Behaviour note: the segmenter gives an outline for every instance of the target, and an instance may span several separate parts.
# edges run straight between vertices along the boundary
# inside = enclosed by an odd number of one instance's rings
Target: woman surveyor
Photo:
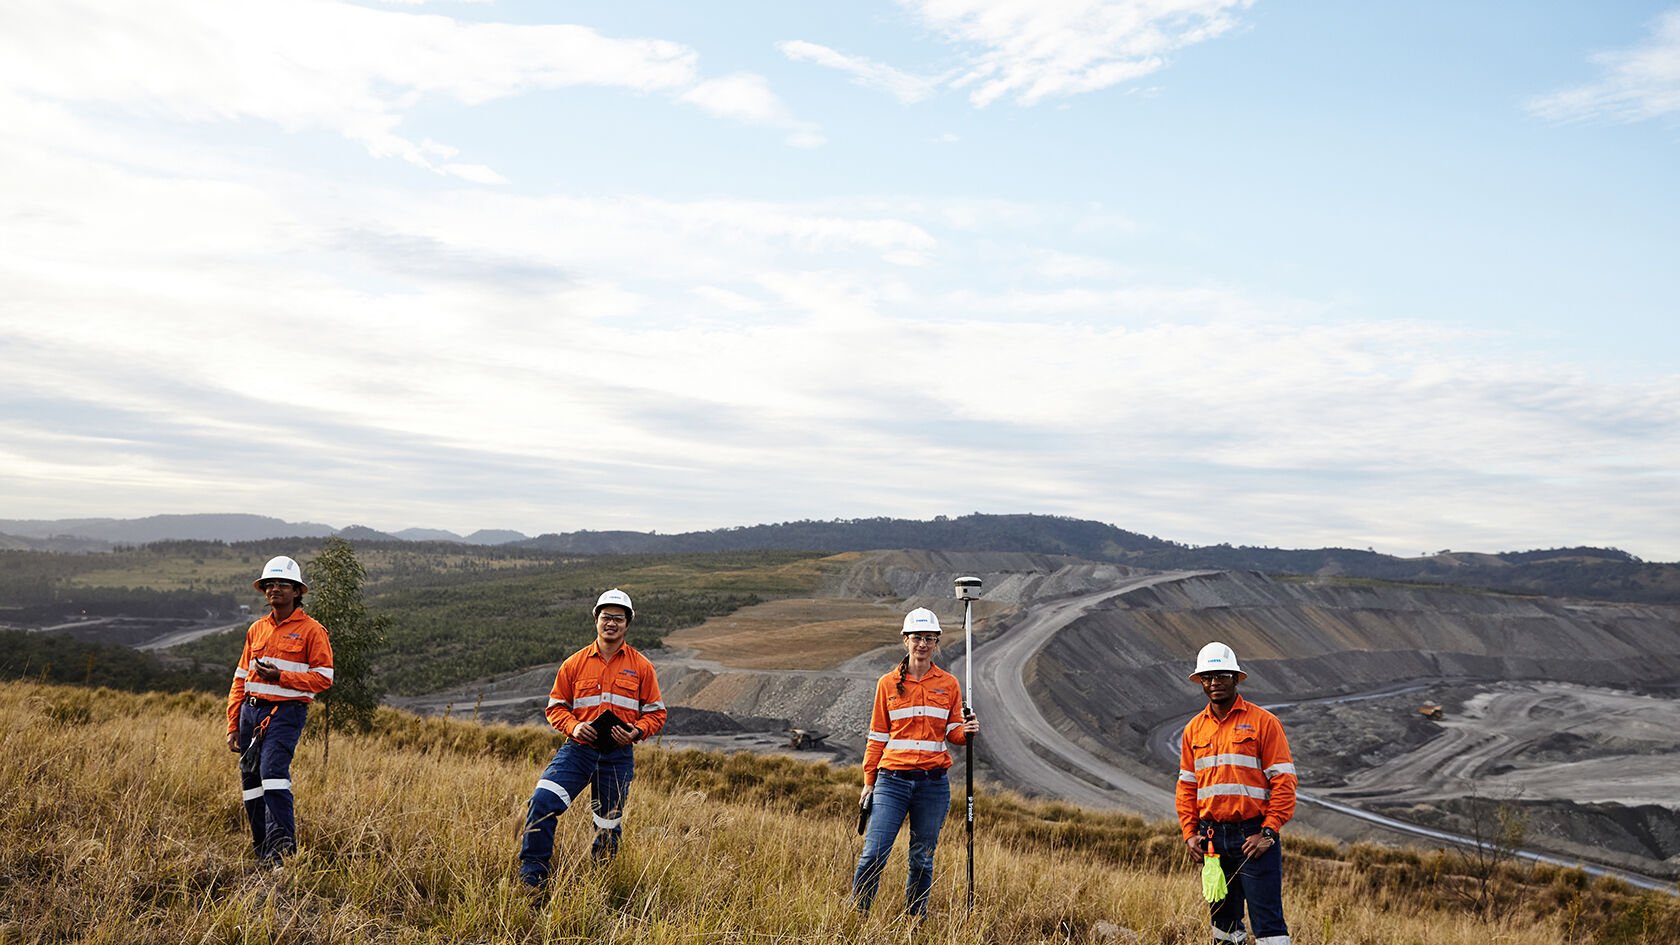
[[[926,608],[913,609],[904,618],[901,633],[906,655],[897,667],[878,680],[863,766],[864,783],[859,801],[871,809],[865,831],[865,843],[852,880],[852,900],[861,912],[870,909],[893,843],[906,818],[910,824],[909,860],[905,902],[911,915],[925,918],[933,872],[933,860],[940,830],[951,803],[948,770],[953,762],[946,743],[963,744],[979,727],[975,717],[963,718],[963,702],[957,678],[932,663],[942,629],[936,615]]]

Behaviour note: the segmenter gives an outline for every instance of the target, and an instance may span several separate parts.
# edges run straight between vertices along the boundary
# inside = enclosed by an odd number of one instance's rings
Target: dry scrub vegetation
[[[929,924],[913,930],[895,909],[903,870],[902,837],[874,916],[860,919],[842,901],[860,841],[850,829],[858,772],[779,759],[642,749],[621,857],[603,869],[586,862],[589,816],[573,811],[560,822],[561,857],[552,894],[532,901],[514,883],[514,853],[525,800],[554,744],[551,732],[381,712],[373,734],[335,739],[330,770],[321,770],[319,743],[306,736],[295,767],[302,852],[281,871],[261,870],[249,859],[233,757],[222,747],[221,700],[203,695],[140,695],[11,682],[0,693],[0,943],[369,942],[899,943],[1012,943],[1120,941],[1167,945],[1209,941],[1195,870],[1169,825],[988,793],[979,801],[978,910],[965,919],[962,825],[956,817],[946,827]],[[1452,872],[1459,858],[1291,838],[1285,905],[1301,944],[1667,943],[1680,920],[1676,902],[1568,871],[1524,867],[1496,877],[1496,907],[1479,916],[1467,912],[1462,895],[1472,880]]]

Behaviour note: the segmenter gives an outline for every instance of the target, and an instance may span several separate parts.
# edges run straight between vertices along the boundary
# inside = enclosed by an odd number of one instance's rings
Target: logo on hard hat
[[[903,622],[902,633],[906,634],[922,632],[942,633],[937,617],[932,611],[925,608],[916,608],[906,615]]]

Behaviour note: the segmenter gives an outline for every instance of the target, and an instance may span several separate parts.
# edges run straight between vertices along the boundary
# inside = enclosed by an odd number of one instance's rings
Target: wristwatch
[[[1279,835],[1275,830],[1269,827],[1263,827],[1259,832],[1274,844],[1279,843]]]

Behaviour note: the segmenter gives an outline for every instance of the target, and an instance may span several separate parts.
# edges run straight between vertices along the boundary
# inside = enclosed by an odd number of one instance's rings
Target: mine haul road
[[[983,728],[976,746],[1000,780],[1090,808],[1134,810],[1157,818],[1174,816],[1173,792],[1141,779],[1058,735],[1036,705],[1023,678],[1027,663],[1057,633],[1099,602],[1151,586],[1214,573],[1210,571],[1175,571],[1134,577],[1102,591],[1035,605],[1022,620],[1000,636],[975,646],[973,654],[975,677],[973,703],[984,724],[988,712],[996,722]]]

